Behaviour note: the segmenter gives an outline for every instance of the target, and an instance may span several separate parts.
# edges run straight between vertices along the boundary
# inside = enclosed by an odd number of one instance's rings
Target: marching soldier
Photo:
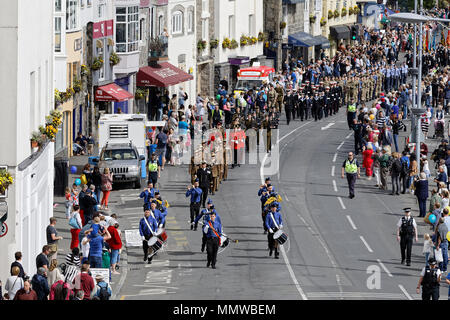
[[[270,108],[274,107],[277,100],[277,92],[274,87],[273,84],[270,84],[270,88],[267,94],[267,98],[268,108]]]
[[[277,84],[276,89],[275,89],[277,93],[277,98],[275,107],[276,107],[277,112],[281,112],[282,111],[282,107],[284,99],[284,90],[280,84]]]
[[[298,104],[298,109],[297,107],[298,114],[298,118],[302,119],[300,120],[303,121],[304,121],[304,117],[307,121],[306,106],[306,101],[305,94],[302,92],[301,92]]]
[[[216,163],[215,153],[213,151],[211,154],[212,161],[211,164],[211,174],[212,178],[210,187],[213,195],[218,191],[218,182],[220,171],[219,172],[219,167]]]

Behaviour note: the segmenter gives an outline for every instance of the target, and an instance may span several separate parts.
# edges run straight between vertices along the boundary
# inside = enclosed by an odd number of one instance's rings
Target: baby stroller
[[[435,125],[435,132],[433,136],[433,138],[444,138],[444,121],[442,120],[435,120],[434,127]]]

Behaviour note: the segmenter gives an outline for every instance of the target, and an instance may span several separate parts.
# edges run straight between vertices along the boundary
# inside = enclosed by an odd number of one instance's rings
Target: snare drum
[[[220,241],[221,239],[220,243],[222,244],[219,246],[225,248],[227,245],[228,247],[229,241],[226,235],[223,234],[222,236],[221,234]]]
[[[166,242],[168,237],[166,232],[163,228],[162,230],[164,230],[157,236],[164,242]]]
[[[156,236],[160,236],[164,231],[164,229],[162,228],[158,228],[154,234]]]
[[[155,237],[150,238],[148,242],[148,246],[152,249],[153,252],[157,252],[162,246],[163,245],[163,241],[159,239],[160,238],[153,236]]]
[[[282,245],[286,242],[288,238],[287,234],[282,231],[283,230],[278,230],[278,231],[274,233],[273,239],[276,241],[281,245]]]

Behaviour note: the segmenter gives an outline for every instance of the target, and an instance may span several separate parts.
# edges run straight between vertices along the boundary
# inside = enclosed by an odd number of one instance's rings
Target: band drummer
[[[279,259],[278,242],[274,240],[274,233],[281,229],[283,227],[282,222],[281,212],[277,210],[277,203],[270,203],[270,210],[266,217],[265,223],[268,230],[268,240],[269,252],[269,256],[272,256],[273,251],[275,251],[274,259]]]
[[[143,241],[144,261],[148,261],[148,264],[152,264],[151,263],[153,256],[153,255],[149,257],[148,252],[149,248],[148,241],[153,237],[156,230],[158,226],[156,219],[154,219],[151,215],[151,211],[147,209],[144,213],[144,217],[142,218],[141,218],[139,226],[139,231]]]
[[[220,217],[216,211],[214,207],[213,201],[210,199],[208,199],[207,204],[207,208],[203,209],[194,221],[194,224],[197,224],[199,220],[203,217],[203,225],[206,225],[210,219],[210,215],[213,211],[216,215],[216,221],[217,219],[220,224],[222,222],[221,221]],[[202,228],[202,239],[201,252],[204,252],[207,240],[205,231]]]
[[[210,215],[210,220],[204,227],[204,232],[206,233],[207,243],[207,267],[211,266],[214,269],[216,269],[217,252],[220,245],[220,236],[222,233],[222,225],[216,217],[216,213],[212,212]]]

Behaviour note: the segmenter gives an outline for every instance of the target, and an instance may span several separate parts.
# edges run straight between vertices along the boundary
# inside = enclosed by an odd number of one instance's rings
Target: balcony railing
[[[156,58],[167,58],[168,56],[168,37],[161,34],[158,38],[154,38],[150,40],[149,47],[148,56],[149,60],[151,58],[155,59]]]

